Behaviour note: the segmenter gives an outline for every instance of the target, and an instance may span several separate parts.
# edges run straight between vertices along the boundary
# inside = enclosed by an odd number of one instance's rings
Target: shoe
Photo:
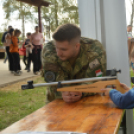
[[[22,74],[22,71],[20,70],[17,71],[21,74]]]
[[[28,70],[27,66],[24,70]]]
[[[15,77],[16,76],[20,76],[21,75],[19,71],[15,71],[17,72],[14,72]]]
[[[27,72],[30,72],[32,70],[28,69]]]
[[[13,73],[14,75],[14,71],[10,71],[12,75]]]
[[[37,71],[33,73],[36,75],[38,75],[38,71]]]

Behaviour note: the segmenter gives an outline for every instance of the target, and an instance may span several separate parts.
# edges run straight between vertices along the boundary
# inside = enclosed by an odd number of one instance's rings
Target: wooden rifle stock
[[[68,87],[58,88],[57,91],[73,91],[82,92],[97,93],[101,93],[102,92],[101,89],[103,89],[110,85],[114,85],[118,91],[122,92],[120,93],[125,93],[124,87],[123,89],[120,85],[120,84],[119,80],[115,79],[117,80],[111,80],[103,81],[99,81],[92,84],[87,84],[83,85],[73,86]]]

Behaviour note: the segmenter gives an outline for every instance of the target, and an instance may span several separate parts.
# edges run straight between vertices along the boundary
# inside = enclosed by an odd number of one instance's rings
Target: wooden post
[[[38,14],[39,26],[39,32],[43,33],[42,32],[42,27],[41,14],[41,6],[39,6],[38,9]]]

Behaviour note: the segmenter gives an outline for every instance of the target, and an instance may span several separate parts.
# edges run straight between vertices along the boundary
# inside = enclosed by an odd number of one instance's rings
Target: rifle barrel
[[[65,81],[60,81],[60,82],[62,85],[69,84],[77,83],[88,82],[96,81],[103,80],[117,79],[117,76],[109,76],[107,77],[94,77],[90,78],[76,79]],[[33,87],[37,87],[48,86],[53,86],[58,85],[59,82],[52,82],[48,83],[43,83],[37,84],[33,84]]]

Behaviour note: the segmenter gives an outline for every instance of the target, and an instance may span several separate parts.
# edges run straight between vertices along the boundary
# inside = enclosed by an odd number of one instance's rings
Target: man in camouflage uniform
[[[60,81],[76,79],[95,77],[104,76],[106,71],[106,54],[104,49],[102,45],[99,41],[91,39],[81,37],[81,33],[80,29],[76,26],[72,24],[67,24],[63,25],[58,28],[57,29],[53,35],[54,40],[47,43],[44,47],[42,54],[42,58],[43,68],[45,80],[47,82]],[[80,100],[83,96],[87,96],[89,95],[88,93],[74,92],[58,92],[56,91],[57,87],[55,86],[51,86],[47,88],[46,95],[46,103],[47,103],[54,100],[58,98],[62,98],[66,102],[74,102]],[[69,85],[64,85],[67,86],[71,86]]]

